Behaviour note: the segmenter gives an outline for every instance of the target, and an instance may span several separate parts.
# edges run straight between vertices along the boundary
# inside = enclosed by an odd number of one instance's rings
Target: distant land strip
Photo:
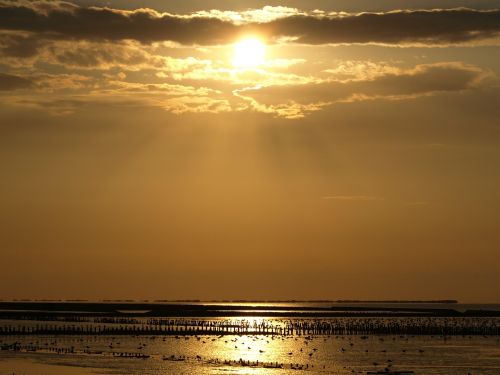
[[[129,303],[147,303],[151,302],[156,303],[369,303],[381,303],[394,304],[399,303],[403,304],[407,303],[416,304],[457,304],[460,302],[454,299],[430,300],[368,300],[346,299],[331,300],[327,299],[299,300],[292,299],[284,300],[250,300],[240,299],[226,300],[228,299],[214,300],[186,299],[166,299],[144,300],[122,299],[104,299],[95,301],[84,299],[16,299],[8,300],[0,299],[0,302],[78,302]]]
[[[363,316],[372,317],[409,317],[500,317],[500,310],[474,310],[458,311],[454,309],[434,307],[430,308],[405,306],[358,306],[307,306],[285,305],[238,305],[204,304],[144,303],[109,303],[87,302],[0,302],[0,319],[25,319],[31,317],[46,317],[86,315],[109,317],[131,317],[135,316],[152,317],[316,317],[320,318],[337,317],[359,317]]]

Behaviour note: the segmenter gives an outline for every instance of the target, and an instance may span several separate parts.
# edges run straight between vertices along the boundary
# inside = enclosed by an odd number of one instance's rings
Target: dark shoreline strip
[[[245,305],[180,304],[162,303],[110,303],[76,302],[0,302],[0,317],[12,316],[41,315],[41,314],[62,316],[66,314],[92,314],[96,316],[138,316],[161,317],[226,317],[249,316],[286,317],[304,317],[377,316],[381,317],[388,316],[429,316],[452,317],[474,317],[479,316],[500,317],[500,311],[469,310],[462,312],[447,308],[419,308],[403,306],[399,307],[367,306],[307,306],[259,305],[255,306]]]

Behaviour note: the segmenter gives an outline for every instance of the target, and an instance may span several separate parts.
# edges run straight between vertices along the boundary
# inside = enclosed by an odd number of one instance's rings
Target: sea
[[[500,335],[394,334],[296,334],[290,335],[270,334],[256,334],[251,330],[237,334],[178,334],[174,335],[150,334],[91,335],[46,335],[40,334],[0,335],[0,375],[40,374],[184,374],[188,375],[223,374],[260,374],[264,375],[307,374],[377,374],[474,375],[479,374],[500,375]],[[289,306],[293,312],[301,306],[307,309],[333,306],[328,302],[285,302],[279,303],[259,302],[213,302],[219,306],[244,306],[246,311],[254,312],[253,307],[260,306],[259,312],[262,316],[200,318],[212,321],[248,321],[250,326],[266,322],[275,325],[292,323],[297,320],[315,322],[319,320],[313,317],[293,318],[266,316],[266,312]],[[471,310],[500,311],[500,304],[404,304],[409,308]],[[0,319],[0,326],[24,325],[32,327],[45,324],[103,325],[102,320],[93,320],[92,316],[72,322]],[[478,317],[474,324],[500,325],[500,318]],[[396,308],[402,304],[355,304],[359,307]],[[429,324],[429,317],[419,321],[414,317],[397,317],[397,323],[410,318],[422,325]],[[444,325],[462,324],[454,318],[440,318]],[[339,318],[322,318],[321,322],[334,324]],[[377,319],[373,318],[343,317],[344,323],[358,319]],[[148,318],[137,318],[141,325],[147,324]],[[190,303],[207,305],[207,301]],[[337,306],[353,306],[352,302]]]

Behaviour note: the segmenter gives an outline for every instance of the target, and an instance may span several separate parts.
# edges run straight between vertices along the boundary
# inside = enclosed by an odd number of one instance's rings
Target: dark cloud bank
[[[46,37],[70,39],[97,39],[114,40],[131,39],[146,43],[157,41],[172,41],[184,44],[208,45],[230,43],[240,34],[251,31],[261,33],[270,39],[285,37],[294,37],[296,42],[311,44],[346,43],[376,43],[397,44],[414,43],[443,44],[471,42],[497,36],[500,32],[500,10],[448,9],[422,10],[403,10],[381,13],[365,13],[342,15],[292,15],[265,23],[249,23],[242,25],[237,25],[217,17],[206,17],[194,15],[186,16],[167,14],[148,9],[129,11],[92,7],[81,7],[72,3],[38,1],[32,2],[17,2],[0,0],[0,29],[41,33]]]
[[[32,86],[32,82],[25,78],[13,75],[0,73],[0,91],[8,91],[20,89],[29,88]]]

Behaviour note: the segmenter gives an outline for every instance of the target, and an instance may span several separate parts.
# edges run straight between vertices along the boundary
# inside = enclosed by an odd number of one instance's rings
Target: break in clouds
[[[332,49],[351,44],[375,44],[379,48],[402,47],[444,47],[452,45],[497,45],[500,31],[500,11],[467,9],[397,10],[381,13],[329,13],[325,11],[303,12],[294,8],[272,7],[241,12],[203,11],[187,15],[160,13],[151,9],[128,11],[108,8],[84,7],[66,2],[0,0],[0,93],[3,102],[15,107],[32,107],[58,114],[73,113],[83,106],[95,103],[115,105],[157,107],[173,113],[255,111],[292,119],[340,103],[368,100],[400,100],[447,93],[457,93],[478,88],[492,75],[487,69],[456,61],[444,61],[409,65],[400,62],[328,59],[311,63],[308,50],[294,58],[274,56],[257,69],[249,71],[234,70],[229,60],[231,45],[244,35],[257,35],[269,44],[269,48],[290,46],[306,49],[308,45],[321,45]]]

